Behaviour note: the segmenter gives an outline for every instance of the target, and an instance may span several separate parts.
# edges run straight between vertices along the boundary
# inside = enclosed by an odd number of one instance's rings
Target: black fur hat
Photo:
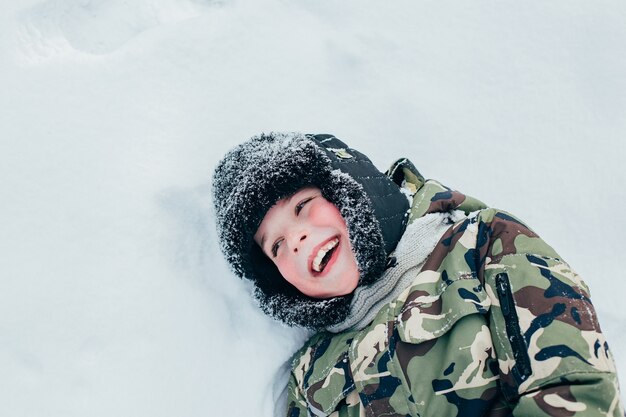
[[[366,156],[351,148],[332,135],[306,135],[299,133],[270,133],[253,137],[227,153],[214,172],[213,181],[213,196],[221,247],[223,253],[237,275],[252,280],[256,285],[255,295],[265,313],[290,325],[319,329],[341,322],[347,316],[352,295],[323,299],[312,298],[301,293],[281,276],[277,268],[254,241],[253,237],[265,214],[279,200],[289,196],[305,186],[312,185],[319,187],[323,197],[336,206],[346,222],[350,242],[354,251],[360,274],[359,285],[367,285],[377,280],[386,268],[388,254],[393,251],[404,231],[409,207],[408,200],[397,185],[377,169]]]

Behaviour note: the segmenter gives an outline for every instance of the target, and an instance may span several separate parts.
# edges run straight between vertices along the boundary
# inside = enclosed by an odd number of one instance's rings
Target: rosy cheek
[[[323,217],[323,211],[324,211],[320,204],[316,203],[311,203],[309,209],[308,213],[308,217],[312,220],[316,221]]]
[[[288,262],[282,262],[278,261],[276,264],[282,276],[290,283],[295,285],[292,277],[296,277],[299,275],[294,263]]]
[[[344,226],[345,222],[339,211],[333,204],[329,202],[324,200],[312,205],[309,214],[310,219],[317,222],[319,221],[327,223],[330,221],[337,226]]]

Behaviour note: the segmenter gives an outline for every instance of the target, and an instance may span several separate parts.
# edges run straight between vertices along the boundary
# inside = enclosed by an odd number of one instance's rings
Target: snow
[[[6,416],[206,416],[271,415],[274,376],[307,335],[264,318],[248,294],[252,289],[228,271],[216,241],[208,177],[223,154],[242,140],[263,131],[330,132],[371,157],[382,170],[399,157],[409,157],[424,175],[518,215],[557,249],[587,281],[622,378],[626,375],[626,312],[620,308],[626,289],[622,261],[625,193],[626,74],[626,5],[621,1],[480,2],[279,0],[21,0],[0,5],[0,410]]]

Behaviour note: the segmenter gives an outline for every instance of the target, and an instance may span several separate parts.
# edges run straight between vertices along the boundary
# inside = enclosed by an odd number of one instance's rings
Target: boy
[[[614,364],[596,318],[586,285],[550,247],[515,217],[423,177],[407,159],[400,159],[384,174],[376,169],[368,158],[331,135],[304,135],[297,133],[275,133],[254,137],[228,153],[215,170],[213,191],[222,250],[236,273],[254,281],[256,298],[264,312],[289,325],[319,330],[294,357],[288,391],[287,416],[508,416],[623,416]]]

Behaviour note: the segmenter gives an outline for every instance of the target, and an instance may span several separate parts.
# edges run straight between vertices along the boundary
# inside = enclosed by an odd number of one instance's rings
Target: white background
[[[268,416],[272,414],[271,391],[274,374],[306,336],[271,321],[258,312],[245,285],[229,272],[216,244],[209,183],[213,167],[227,150],[253,134],[274,130],[332,133],[371,157],[382,171],[397,157],[408,156],[423,174],[521,217],[554,247],[587,281],[623,379],[626,374],[626,275],[624,269],[626,154],[626,3],[616,0],[499,1],[211,0],[4,0],[0,6],[0,416]]]

